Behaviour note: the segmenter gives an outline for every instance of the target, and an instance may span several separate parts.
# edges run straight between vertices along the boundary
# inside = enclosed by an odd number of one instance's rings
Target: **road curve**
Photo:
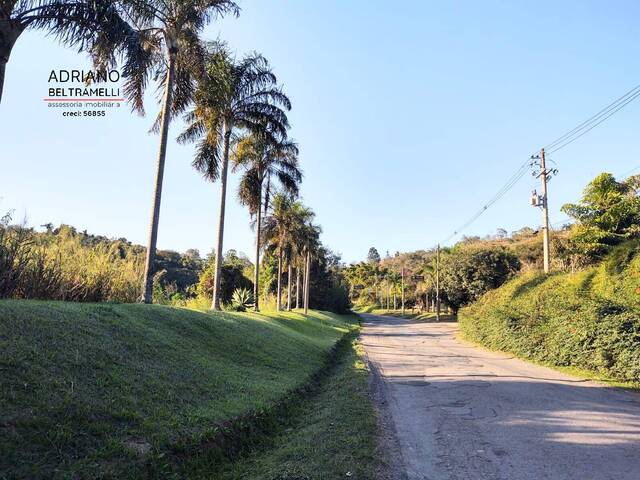
[[[557,479],[562,480],[640,480],[640,395],[582,380],[502,354],[485,351],[456,339],[457,325],[453,323],[419,323],[396,318],[363,314],[364,322],[361,340],[379,385],[376,401],[384,419],[386,434],[395,447],[391,449],[397,471],[392,475],[394,479],[462,480],[481,479],[521,480]]]

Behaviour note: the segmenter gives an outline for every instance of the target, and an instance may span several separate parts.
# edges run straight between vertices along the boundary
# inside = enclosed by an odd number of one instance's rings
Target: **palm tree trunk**
[[[2,58],[0,58],[0,105],[2,101],[2,96],[4,85],[5,74],[7,61]]]
[[[227,178],[229,158],[229,150],[232,127],[231,122],[225,122],[224,129],[223,158],[220,178],[221,182],[221,190],[219,220],[217,244],[216,249],[214,286],[212,304],[212,310],[220,310],[220,292],[222,268],[224,227],[225,219],[226,196]]]
[[[12,49],[21,33],[24,31],[24,25],[20,24],[17,22],[6,19],[4,20],[0,20],[0,104],[2,100],[6,67],[9,60]]]
[[[304,304],[306,296],[306,288],[307,282],[306,284],[307,274],[307,265],[306,252],[303,258],[303,269],[302,290],[302,299],[303,307],[304,309]]]
[[[259,310],[259,280],[260,258],[260,253],[261,221],[262,217],[261,213],[261,206],[259,203],[257,211],[256,236],[256,255],[254,275],[254,309],[257,313]]]
[[[279,246],[278,261],[278,269],[277,276],[278,274],[277,283],[277,311],[281,311],[281,295],[282,281],[281,283],[282,275],[282,248],[283,247]]]
[[[267,175],[267,183],[265,191],[264,212],[265,215],[267,215],[268,206],[270,199],[270,175]]]
[[[311,251],[307,250],[306,271],[307,271],[306,276],[305,294],[304,303],[304,314],[307,315],[309,306],[309,298],[310,276],[310,270],[311,272],[310,263],[311,263],[310,256],[310,252]]]
[[[170,109],[172,104],[173,90],[173,86],[175,71],[175,53],[171,51],[168,55],[168,68],[162,110],[162,114],[160,132],[160,144],[156,168],[156,173],[151,220],[148,239],[142,289],[142,301],[148,304],[152,302],[153,275],[155,261],[158,230],[163,179],[167,144],[168,130],[170,119]]]
[[[292,271],[291,258],[288,263],[288,281],[287,302],[287,310],[290,311],[292,310]]]
[[[300,268],[299,263],[296,269],[296,309],[300,309]]]

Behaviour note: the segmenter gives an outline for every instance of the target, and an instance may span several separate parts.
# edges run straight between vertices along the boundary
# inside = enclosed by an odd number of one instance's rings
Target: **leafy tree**
[[[514,254],[504,249],[495,248],[486,249],[457,248],[441,256],[441,285],[446,303],[457,313],[460,307],[476,300],[489,290],[497,288],[517,272],[520,267],[520,262]]]
[[[195,107],[185,116],[188,126],[178,139],[181,142],[197,142],[196,152],[193,165],[207,180],[214,181],[220,177],[221,184],[219,221],[216,253],[219,258],[222,254],[225,216],[227,176],[232,133],[237,129],[262,132],[278,138],[286,138],[286,131],[289,125],[285,111],[291,108],[289,100],[277,85],[277,80],[265,58],[255,53],[247,56],[240,61],[236,61],[224,46],[217,46],[208,53],[204,75],[200,82],[195,95]],[[220,309],[220,299],[218,293],[220,286],[221,265],[218,265],[214,279],[212,306],[214,310]]]
[[[381,259],[379,254],[376,248],[375,247],[371,247],[368,252],[367,258],[367,262],[372,264],[376,264],[380,263]]]
[[[253,287],[251,280],[246,277],[245,273],[246,267],[251,266],[251,263],[245,256],[237,254],[234,250],[229,250],[223,258],[220,269],[221,275],[221,279],[220,296],[221,302],[227,304],[231,302],[232,296],[235,289],[246,289],[251,290]],[[216,257],[214,253],[209,256],[207,265],[200,276],[198,286],[198,294],[208,297],[213,296],[214,281],[216,270]]]
[[[562,207],[562,211],[577,220],[571,230],[571,239],[577,253],[593,258],[599,256],[621,241],[639,236],[640,232],[640,199],[638,195],[640,187],[640,175],[633,176],[619,183],[610,173],[602,173],[589,183],[585,189],[579,204],[566,204]]]

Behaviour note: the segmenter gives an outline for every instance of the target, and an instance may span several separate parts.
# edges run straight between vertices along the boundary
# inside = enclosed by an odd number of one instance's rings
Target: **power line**
[[[553,141],[544,147],[548,155],[557,152],[580,138],[605,121],[634,100],[640,97],[640,84],[639,84],[586,120]],[[506,194],[526,174],[531,163],[527,159],[505,183],[492,198],[487,201],[480,210],[475,213],[441,243],[445,243],[463,231],[473,223],[486,211]],[[634,171],[639,166],[629,172]]]
[[[445,243],[460,233],[474,222],[487,210],[501,198],[527,173],[530,161],[528,160],[524,162],[498,191],[495,195],[484,204],[484,206],[473,215],[464,223],[457,228],[453,233],[441,243]]]
[[[544,147],[550,154],[558,151],[581,137],[602,123],[627,105],[640,96],[640,85],[638,85],[591,117],[563,135]]]

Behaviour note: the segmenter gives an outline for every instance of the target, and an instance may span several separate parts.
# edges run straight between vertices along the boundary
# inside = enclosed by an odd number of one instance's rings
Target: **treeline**
[[[616,180],[611,174],[602,173],[586,186],[579,203],[563,205],[562,209],[572,220],[551,233],[551,267],[554,272],[576,272],[595,265],[618,245],[640,236],[640,176],[633,176],[621,181]],[[542,232],[526,227],[510,234],[505,229],[498,229],[496,234],[485,237],[465,237],[454,246],[440,249],[440,296],[443,307],[451,309],[455,314],[462,307],[473,303],[489,291],[499,287],[505,282],[521,273],[540,271],[542,267]],[[387,254],[383,259],[373,247],[366,261],[348,266],[345,273],[349,281],[350,299],[359,306],[374,305],[380,308],[398,307],[403,289],[406,307],[433,311],[436,294],[436,248],[406,253]]]
[[[326,250],[319,240],[320,227],[312,223],[314,213],[298,199],[303,175],[299,160],[299,145],[290,137],[288,113],[293,106],[267,59],[256,51],[239,57],[224,41],[203,39],[202,32],[210,22],[228,15],[238,16],[241,8],[232,0],[195,1],[189,0],[158,2],[142,0],[134,2],[13,2],[3,13],[14,29],[7,39],[8,53],[26,28],[43,30],[63,43],[89,55],[97,72],[107,67],[120,70],[124,96],[136,113],[145,114],[145,90],[155,82],[163,100],[151,130],[158,132],[160,145],[156,166],[149,240],[144,252],[145,258],[139,295],[129,291],[129,282],[138,276],[138,263],[126,277],[126,286],[87,286],[94,278],[76,282],[89,293],[69,296],[67,280],[53,281],[46,294],[25,284],[37,281],[36,250],[31,250],[28,267],[19,268],[23,292],[16,295],[69,299],[133,301],[137,297],[143,302],[185,300],[211,294],[211,308],[217,310],[234,298],[238,310],[253,306],[258,312],[261,298],[272,293],[271,274],[261,279],[260,274],[276,256],[276,308],[281,311],[286,290],[286,308],[291,308],[294,289],[297,301],[302,293],[305,312],[310,305],[347,305],[349,299],[322,300],[311,293],[312,287],[338,294],[342,280],[318,265],[329,265]],[[175,137],[178,143],[194,145],[192,165],[206,181],[220,183],[220,200],[217,218],[218,231],[213,255],[199,265],[198,287],[192,281],[194,268],[187,268],[179,275],[170,263],[183,261],[156,251],[165,165],[171,121],[181,116],[185,129]],[[253,276],[239,275],[236,264],[227,265],[210,259],[223,259],[224,231],[229,170],[240,172],[237,197],[250,213],[256,234],[256,252]],[[50,259],[45,262],[51,271],[39,272],[54,279],[53,271],[63,269]],[[8,54],[0,59],[0,71],[4,72]],[[113,252],[105,251],[99,258],[110,258]],[[99,279],[107,278],[101,267]],[[0,101],[3,86],[0,80]]]
[[[41,299],[86,302],[136,302],[140,300],[140,292],[146,249],[123,238],[113,239],[79,231],[68,225],[44,225],[45,231],[40,232],[21,224],[12,224],[11,215],[6,213],[0,220],[0,298]],[[212,301],[215,253],[202,258],[198,250],[190,249],[183,253],[166,250],[158,250],[157,269],[153,281],[153,299],[155,303],[202,308],[208,308]],[[339,256],[321,246],[314,253],[311,264],[310,291],[310,307],[345,312],[349,307]],[[221,300],[224,308],[237,309],[253,305],[253,296],[242,299],[239,291],[253,292],[254,264],[243,254],[230,249],[223,257],[221,268]],[[269,309],[276,307],[278,259],[274,251],[268,251],[261,264],[260,271],[262,299]],[[292,307],[300,307],[300,287],[292,277]],[[289,286],[287,270],[282,277],[285,284]],[[285,288],[280,294],[285,302],[288,292]]]

